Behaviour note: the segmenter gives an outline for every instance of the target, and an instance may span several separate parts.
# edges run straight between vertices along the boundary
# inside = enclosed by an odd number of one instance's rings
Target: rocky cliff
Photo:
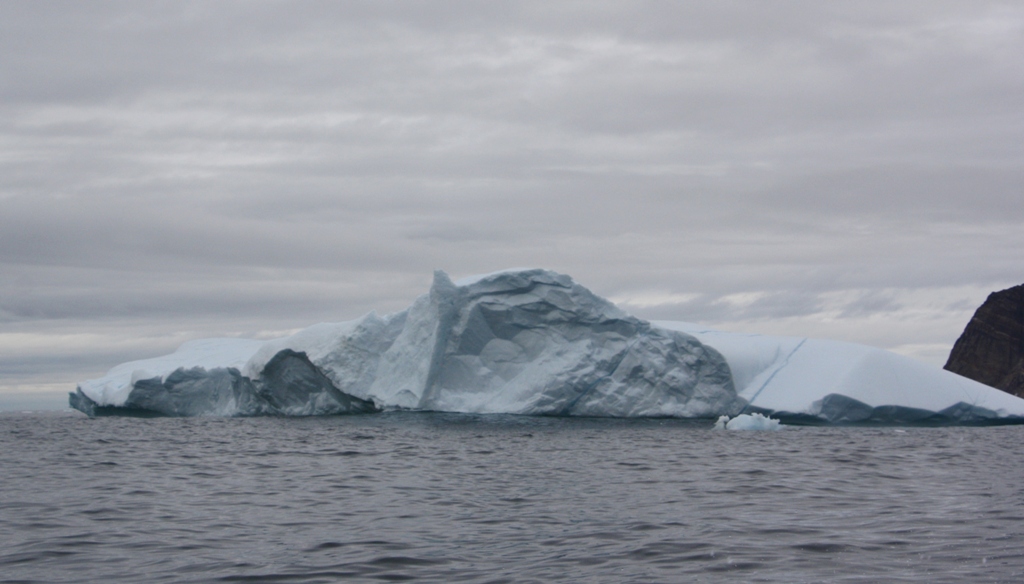
[[[1024,397],[1024,284],[992,293],[977,311],[955,344],[944,369],[999,389],[1020,397]]]

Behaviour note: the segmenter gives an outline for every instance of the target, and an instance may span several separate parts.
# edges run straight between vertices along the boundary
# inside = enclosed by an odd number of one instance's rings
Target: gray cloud
[[[436,267],[460,276],[521,264],[561,270],[640,315],[862,340],[935,360],[987,291],[1024,281],[1024,214],[1019,203],[1023,181],[1024,9],[1014,2],[584,2],[428,2],[261,2],[37,2],[0,4],[0,340],[8,350],[33,334],[33,355],[5,366],[0,387],[50,379],[53,371],[94,371],[115,355],[140,356],[120,343],[136,336],[152,351],[200,334],[256,334],[401,308],[426,289]],[[63,331],[107,330],[92,351],[58,341]]]

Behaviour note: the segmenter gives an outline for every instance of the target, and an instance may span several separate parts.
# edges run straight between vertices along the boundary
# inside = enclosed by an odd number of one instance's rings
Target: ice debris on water
[[[758,413],[751,414],[740,414],[732,418],[727,415],[723,415],[718,418],[714,427],[717,430],[766,430],[771,431],[776,430],[780,430],[782,426],[780,420],[771,418]]]

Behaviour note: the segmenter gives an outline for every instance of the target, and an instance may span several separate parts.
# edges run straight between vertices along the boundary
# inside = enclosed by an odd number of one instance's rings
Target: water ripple
[[[800,428],[772,433],[712,432],[710,423],[663,420],[591,420],[397,413],[374,416],[306,419],[87,419],[76,415],[0,414],[0,542],[0,579],[4,582],[124,582],[237,581],[266,582],[404,581],[431,582],[675,582],[679,581],[834,582],[1015,582],[1024,580],[1024,469],[1016,461],[1024,427],[966,428]]]

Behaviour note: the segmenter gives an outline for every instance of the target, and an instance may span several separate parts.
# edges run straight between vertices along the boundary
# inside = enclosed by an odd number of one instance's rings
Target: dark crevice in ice
[[[806,342],[808,338],[803,338],[789,353],[785,358],[782,363],[777,366],[749,400],[740,413],[751,412],[755,411],[755,407],[753,403],[757,398],[771,382],[782,369],[789,365],[790,361],[793,356]]]

